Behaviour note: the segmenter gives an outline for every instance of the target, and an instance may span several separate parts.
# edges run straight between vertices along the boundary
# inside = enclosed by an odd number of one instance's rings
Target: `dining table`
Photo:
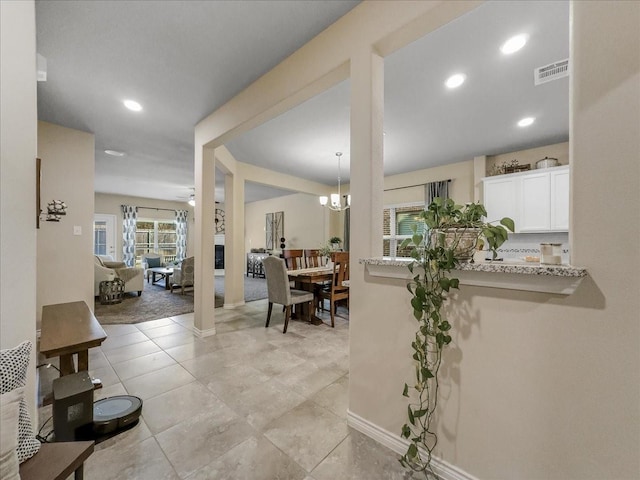
[[[318,298],[316,294],[316,285],[333,280],[333,266],[322,266],[320,267],[316,267],[293,270],[288,270],[287,273],[290,281],[294,281],[296,289],[308,291],[314,293],[314,301],[313,310],[310,315],[311,323],[315,325],[323,324],[323,322],[315,313],[317,310],[318,302]],[[302,312],[298,312],[299,318],[303,317]]]

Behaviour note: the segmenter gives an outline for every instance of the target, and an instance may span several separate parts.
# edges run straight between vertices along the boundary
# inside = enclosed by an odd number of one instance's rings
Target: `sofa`
[[[144,269],[136,267],[127,267],[124,262],[115,262],[110,255],[94,255],[94,295],[99,297],[99,286],[101,281],[111,281],[118,277],[125,282],[125,293],[130,292],[137,292],[140,297],[144,286]]]

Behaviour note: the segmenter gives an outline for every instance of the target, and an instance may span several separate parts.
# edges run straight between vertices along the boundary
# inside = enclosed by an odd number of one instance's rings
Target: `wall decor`
[[[285,237],[284,236],[284,211],[272,213],[266,213],[266,219],[265,230],[266,240],[265,245],[267,250],[272,250],[278,247],[278,239]]]
[[[216,234],[220,234],[225,232],[225,214],[224,210],[217,208],[215,208],[215,216],[214,220],[215,224],[215,232]]]
[[[53,222],[60,222],[61,216],[66,215],[67,206],[65,202],[61,200],[53,200],[47,204],[47,212],[46,221]]]
[[[272,250],[274,245],[273,226],[273,213],[268,213],[264,216],[266,217],[265,230],[266,239],[265,240],[265,248],[268,250]]]

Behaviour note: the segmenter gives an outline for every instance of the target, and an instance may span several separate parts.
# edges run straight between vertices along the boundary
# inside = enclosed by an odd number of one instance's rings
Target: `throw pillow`
[[[0,350],[0,394],[7,393],[20,387],[24,387],[26,383],[27,368],[29,363],[32,345],[28,341],[23,343],[12,349]],[[34,435],[30,418],[26,402],[23,398],[20,402],[19,408],[18,431],[18,444],[17,451],[19,464],[37,453],[40,447],[40,444]]]
[[[23,400],[24,387],[0,395],[0,424],[2,427],[0,430],[0,478],[8,480],[19,480],[19,466],[17,454],[18,438],[18,423],[20,402]]]
[[[152,268],[161,267],[161,261],[160,257],[146,257],[146,261],[148,266],[148,268]]]

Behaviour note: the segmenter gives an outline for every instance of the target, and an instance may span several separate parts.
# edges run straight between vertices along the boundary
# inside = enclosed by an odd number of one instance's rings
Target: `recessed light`
[[[454,74],[447,79],[445,83],[446,86],[451,89],[456,88],[463,84],[466,78],[467,77],[463,74]]]
[[[125,153],[123,152],[112,150],[104,150],[105,153],[112,156],[121,157],[125,155]]]
[[[137,102],[133,100],[124,100],[123,102],[126,108],[137,112],[142,110],[142,106]]]
[[[523,48],[526,43],[528,39],[527,35],[523,34],[519,34],[512,37],[507,40],[500,48],[501,52],[506,55],[514,53]]]
[[[534,117],[526,117],[518,121],[517,125],[520,127],[526,127],[531,125],[534,123],[535,119]]]

